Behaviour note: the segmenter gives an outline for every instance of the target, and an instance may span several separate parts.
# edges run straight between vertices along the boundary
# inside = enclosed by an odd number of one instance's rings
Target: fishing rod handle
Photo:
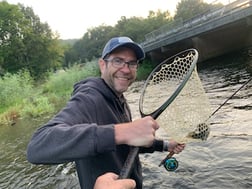
[[[131,147],[129,154],[127,158],[119,175],[119,179],[125,179],[129,177],[132,171],[133,167],[133,165],[137,156],[139,151],[139,147]]]

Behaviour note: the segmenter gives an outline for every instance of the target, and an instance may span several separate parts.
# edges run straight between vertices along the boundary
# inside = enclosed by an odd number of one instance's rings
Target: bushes
[[[10,107],[22,103],[23,99],[29,97],[33,92],[33,80],[28,71],[24,70],[22,71],[21,71],[16,74],[8,74],[10,73],[5,74],[1,79],[0,77],[0,102],[1,104],[0,109],[0,113],[1,113]]]
[[[137,73],[137,80],[140,81],[147,79],[148,76],[152,70],[153,70],[154,66],[150,61],[145,60],[141,65],[140,63]]]
[[[40,96],[39,97],[33,98],[32,97],[30,98],[25,99],[24,102],[25,106],[23,107],[21,112],[20,113],[21,117],[39,117],[45,114],[49,113],[53,113],[55,110],[55,108],[53,104],[51,104],[48,97]]]
[[[22,106],[23,100],[32,95],[33,91],[33,80],[28,71],[24,70],[22,71],[21,71],[16,74],[8,74],[10,73],[5,74],[1,79],[0,77],[0,125],[6,125],[10,124],[10,125],[14,124],[16,120],[20,117],[20,109],[22,109]]]
[[[93,76],[99,76],[99,70],[97,61],[91,61],[93,62],[86,63],[82,65],[75,65],[70,68],[70,69],[58,71],[57,73],[51,74],[49,78],[43,87],[43,93],[52,93],[59,97],[65,96],[69,97],[72,91],[74,83],[75,83],[88,77]]]
[[[82,65],[75,65],[69,69],[60,71],[56,73],[50,73],[47,81],[39,86],[35,87],[34,82],[28,71],[24,70],[16,74],[12,74],[6,73],[0,80],[0,125],[9,125],[15,124],[16,120],[20,117],[24,118],[25,117],[37,118],[46,114],[51,114],[54,112],[68,100],[73,88],[73,84],[87,77],[99,75],[99,70],[98,66],[97,61],[93,61]]]

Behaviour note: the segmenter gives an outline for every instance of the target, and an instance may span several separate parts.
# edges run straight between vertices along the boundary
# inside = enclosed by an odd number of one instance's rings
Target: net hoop
[[[142,116],[140,117],[151,116],[155,119],[167,108],[180,92],[182,90],[186,83],[189,79],[196,66],[196,64],[198,60],[198,51],[195,49],[188,49],[186,50],[181,52],[173,56],[168,58],[155,67],[151,73],[150,73],[145,82],[140,96],[139,105],[139,110],[141,115]],[[153,112],[146,114],[143,111],[143,104],[144,94],[149,82],[152,78],[154,74],[158,71],[160,67],[168,62],[174,63],[177,58],[182,57],[182,58],[188,55],[189,54],[193,54],[193,58],[191,62],[190,61],[190,66],[187,72],[182,81],[177,87],[176,89],[171,95],[158,109],[153,111]]]

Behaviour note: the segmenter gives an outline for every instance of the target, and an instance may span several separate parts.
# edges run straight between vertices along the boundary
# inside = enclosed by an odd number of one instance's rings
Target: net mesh
[[[182,143],[199,139],[204,140],[208,137],[210,130],[206,121],[211,113],[210,105],[199,77],[197,71],[196,66],[191,76],[185,85],[175,98],[157,119],[161,128],[165,130],[167,134],[177,141]],[[193,51],[187,52],[168,60],[170,62],[165,62],[155,69],[150,78],[146,82],[140,101],[140,111],[146,115],[151,114],[168,100],[170,98],[185,79],[192,64],[195,58],[195,54]]]
[[[169,60],[172,62],[164,62],[166,63],[160,65],[160,67],[157,67],[155,71],[151,76],[151,78],[147,81],[146,86],[142,95],[141,110],[144,114],[150,114],[161,106],[167,99],[167,97],[170,97],[181,83],[183,82],[191,66],[194,59],[195,53],[194,55],[193,51],[185,55],[183,53],[181,56],[177,56],[173,59]],[[151,106],[149,105],[152,104]]]
[[[169,136],[179,142],[184,143],[195,140],[206,140],[210,132],[209,125],[206,120],[208,119],[211,113],[210,105],[199,77],[195,68],[190,78],[182,90],[174,100],[162,114],[157,119],[160,125],[160,127],[164,129]]]

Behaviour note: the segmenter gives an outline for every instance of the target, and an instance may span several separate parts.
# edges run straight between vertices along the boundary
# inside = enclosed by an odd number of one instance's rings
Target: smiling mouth
[[[129,81],[130,79],[131,78],[121,77],[116,77],[116,79],[123,81]]]

